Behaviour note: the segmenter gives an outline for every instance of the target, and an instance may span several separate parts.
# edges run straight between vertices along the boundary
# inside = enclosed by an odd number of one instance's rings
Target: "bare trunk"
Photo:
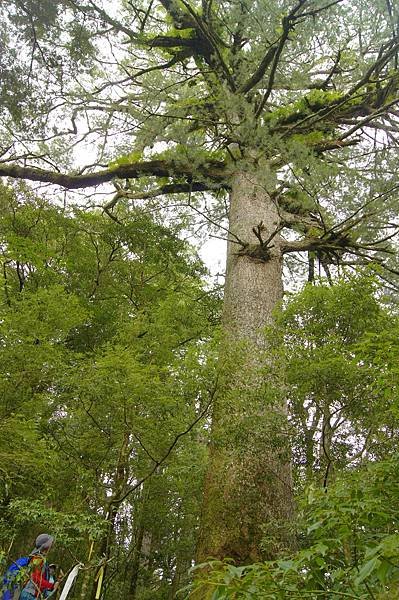
[[[271,243],[270,258],[262,257],[259,250],[259,256],[251,257],[243,252],[236,238],[249,245],[249,250],[256,254],[256,248],[260,246],[259,239],[253,230],[259,228],[259,234],[266,242],[280,225],[280,218],[276,205],[262,183],[258,183],[256,175],[247,172],[236,174],[232,184],[229,219],[229,229],[230,233],[228,246],[223,318],[225,330],[236,340],[250,341],[257,346],[264,346],[263,332],[266,325],[272,322],[272,311],[282,299],[283,294],[282,271],[282,257],[279,246],[279,235],[275,236]]]
[[[220,558],[230,557],[243,564],[276,554],[276,531],[291,518],[293,507],[289,460],[281,445],[281,429],[285,428],[286,414],[284,403],[273,404],[267,391],[264,330],[272,320],[273,309],[282,300],[282,259],[279,236],[275,233],[280,223],[278,211],[260,178],[253,172],[239,172],[233,178],[229,221],[230,239],[228,250],[223,319],[226,341],[224,356],[228,374],[214,405],[212,432],[209,463],[205,486],[200,538],[197,557],[200,563],[209,557]],[[261,542],[266,534],[273,534],[274,540],[262,553]],[[260,238],[265,242],[273,237],[268,249],[260,243]],[[240,244],[233,241],[238,239],[248,245],[244,250]]]

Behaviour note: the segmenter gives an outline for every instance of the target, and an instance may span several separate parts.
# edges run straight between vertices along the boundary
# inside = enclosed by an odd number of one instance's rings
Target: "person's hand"
[[[56,582],[55,582],[53,590],[56,591],[58,588],[60,584],[60,582],[58,581]]]

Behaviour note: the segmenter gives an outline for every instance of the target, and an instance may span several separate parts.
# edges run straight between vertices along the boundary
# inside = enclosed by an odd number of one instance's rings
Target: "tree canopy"
[[[69,189],[85,188],[116,180],[117,192],[105,205],[111,212],[122,197],[151,199],[173,193],[192,195],[198,192],[230,189],[236,169],[264,162],[262,169],[265,187],[279,207],[279,230],[294,230],[281,247],[283,254],[307,250],[321,257],[325,265],[339,261],[355,263],[386,261],[390,267],[388,240],[396,234],[395,207],[397,188],[395,177],[397,127],[398,53],[397,9],[389,1],[318,2],[309,0],[273,3],[156,1],[113,4],[64,0],[39,5],[21,0],[3,3],[2,38],[5,49],[1,66],[2,79],[3,145],[0,174],[60,185]],[[259,223],[255,240],[260,252],[270,244]],[[246,253],[248,241],[232,230],[231,236]]]

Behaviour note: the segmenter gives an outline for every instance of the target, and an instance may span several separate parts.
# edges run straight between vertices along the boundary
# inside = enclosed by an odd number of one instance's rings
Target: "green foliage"
[[[194,38],[195,36],[195,30],[192,28],[177,29],[174,27],[172,27],[165,32],[165,36],[170,37],[174,37],[182,39],[187,39]]]
[[[138,151],[134,151],[126,155],[123,155],[117,158],[112,161],[108,165],[110,169],[114,169],[125,165],[133,164],[142,160],[143,156],[142,152]]]
[[[333,91],[327,91],[314,89],[295,102],[274,110],[267,116],[266,120],[273,128],[283,124],[288,124],[326,108],[331,107],[338,103],[343,96],[341,92]],[[303,139],[310,143],[319,141],[320,132],[316,131],[310,131],[305,134]]]
[[[341,477],[326,491],[309,488],[302,502],[298,526],[302,549],[296,553],[274,562],[237,567],[232,564],[213,562],[197,566],[198,574],[194,589],[205,589],[204,598],[216,600],[245,599],[256,598],[273,600],[289,598],[327,599],[354,598],[365,600],[371,598],[388,598],[397,587],[399,580],[399,570],[397,563],[399,552],[398,518],[399,500],[398,457],[394,456],[391,460],[369,465]]]
[[[294,450],[294,469],[299,511],[294,525],[297,551],[283,554],[279,560],[243,566],[214,561],[196,567],[194,585],[190,593],[207,599],[270,598],[322,598],[337,600],[341,598],[378,599],[395,597],[399,578],[399,537],[398,532],[399,486],[398,458],[395,441],[398,426],[397,365],[397,317],[381,294],[374,278],[367,272],[341,278],[333,285],[307,285],[300,294],[289,297],[284,307],[275,313],[275,323],[268,332],[267,368],[269,383],[281,391],[282,382],[290,403],[290,433]],[[268,547],[274,541],[265,527],[264,547]],[[253,425],[250,435],[255,436],[258,428]]]
[[[154,499],[139,487],[128,491],[133,481],[150,476],[155,462],[163,459],[176,439],[197,418],[200,407],[208,403],[214,368],[206,365],[205,348],[219,317],[219,298],[205,289],[201,278],[206,272],[193,250],[173,231],[138,209],[128,215],[120,208],[123,226],[98,213],[75,210],[68,213],[32,196],[24,187],[14,191],[2,187],[0,230],[2,250],[2,282],[0,300],[2,309],[0,363],[2,367],[0,415],[1,504],[0,545],[6,553],[13,538],[12,556],[26,552],[36,534],[46,529],[57,535],[57,553],[66,569],[72,558],[62,549],[74,547],[74,557],[86,561],[93,539],[96,543],[94,561],[109,533],[108,513],[111,499],[127,493],[107,553],[124,546],[118,538],[131,539],[131,547],[142,529],[159,541],[152,559],[160,568],[171,569],[171,547],[185,565],[193,554],[205,455],[204,442],[195,430],[177,443],[160,470],[153,473]],[[120,573],[134,572],[130,560],[132,550],[118,553]],[[139,585],[148,576],[138,557]],[[119,579],[114,582],[115,589],[124,590],[130,582]],[[153,587],[165,589],[166,583],[153,578]],[[163,513],[162,520],[154,520],[154,515]],[[179,540],[176,531],[185,531]]]
[[[289,298],[283,310],[276,314],[275,326],[269,331],[268,338],[273,350],[275,368],[274,376],[278,386],[283,380],[290,405],[290,419],[294,446],[297,482],[299,486],[314,478],[325,485],[335,469],[340,470],[368,455],[384,457],[391,442],[397,404],[393,383],[395,358],[392,342],[392,332],[397,330],[397,318],[383,303],[375,279],[367,273],[344,277],[333,285],[309,285],[299,294]]]
[[[206,165],[210,163],[214,160],[223,160],[226,154],[222,151],[210,151],[192,146],[179,144],[174,147],[151,155],[151,160],[159,160],[170,159],[174,161],[176,165],[183,164]],[[113,169],[138,162],[144,159],[142,151],[134,151],[128,154],[120,156],[109,163],[109,167]],[[175,107],[178,108],[192,106],[199,104],[188,100]],[[171,170],[171,176],[173,176],[173,170]]]
[[[46,505],[46,499],[37,498],[28,500],[20,498],[12,501],[8,508],[8,514],[12,516],[14,522],[17,527],[26,528],[35,527],[45,531],[51,531],[58,544],[66,545],[76,545],[78,542],[83,541],[88,537],[93,540],[100,538],[104,534],[105,526],[104,519],[99,515],[75,512],[69,513],[65,510],[61,512],[54,509]]]
[[[281,224],[294,230],[294,238],[325,238],[346,225],[357,242],[354,255],[331,254],[333,277],[343,263],[369,262],[368,251],[388,266],[393,280],[398,271],[394,255],[375,241],[397,227],[397,114],[384,108],[398,97],[396,6],[383,0],[351,0],[319,3],[282,0],[158,1],[142,0],[113,2],[5,0],[0,4],[0,54],[1,168],[13,176],[21,172],[53,182],[67,167],[78,173],[117,168],[146,160],[168,160],[172,167],[166,178],[139,172],[134,191],[151,197],[152,187],[185,182],[178,167],[190,165],[195,183],[211,183],[205,172],[213,160],[229,161],[224,187],[231,186],[231,171],[256,173],[258,185],[282,207]],[[209,423],[178,438],[207,406],[214,379],[214,346],[210,342],[220,315],[219,297],[204,285],[205,268],[181,237],[188,234],[187,206],[199,215],[194,194],[152,218],[161,205],[153,197],[146,206],[119,201],[109,220],[96,209],[88,210],[79,197],[74,210],[63,210],[35,197],[25,188],[0,188],[1,289],[0,294],[0,541],[5,552],[15,534],[15,552],[42,527],[54,528],[85,559],[93,537],[97,538],[94,555],[112,557],[106,593],[109,597],[164,598],[173,596],[193,558]],[[270,447],[276,454],[292,440],[295,491],[307,495],[299,528],[300,551],[278,562],[252,566],[226,565],[221,574],[211,573],[214,598],[244,590],[250,596],[370,597],[394,585],[397,544],[393,513],[377,522],[377,505],[384,493],[376,484],[378,468],[386,469],[389,502],[397,509],[393,467],[399,410],[397,398],[397,317],[384,307],[375,283],[365,275],[333,286],[311,286],[285,306],[270,334],[265,360],[266,384],[228,395],[229,449],[237,455],[248,447],[255,457]],[[237,235],[225,220],[229,207],[220,202],[207,213],[206,218]],[[289,402],[289,428],[272,410],[284,397]],[[97,528],[98,515],[107,521],[106,532]],[[274,536],[265,523],[265,548]],[[357,479],[357,472],[370,480],[370,489]],[[257,411],[244,410],[252,398]],[[322,142],[333,142],[334,154]],[[86,165],[71,164],[83,157]]]

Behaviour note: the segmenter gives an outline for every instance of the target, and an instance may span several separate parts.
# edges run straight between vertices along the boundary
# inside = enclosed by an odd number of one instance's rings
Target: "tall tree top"
[[[398,68],[399,42],[398,7],[389,0],[324,0],[222,1],[152,0],[108,2],[104,0],[61,0],[37,4],[28,0],[5,1],[0,8],[2,19],[0,34],[5,50],[0,60],[3,84],[1,92],[3,118],[0,175],[56,184],[68,189],[85,188],[113,180],[132,180],[123,192],[133,198],[229,189],[233,172],[245,165],[263,169],[268,193],[274,194],[284,212],[281,226],[298,227],[298,213],[302,214],[300,227],[330,229],[326,213],[313,220],[312,215],[338,198],[346,218],[361,206],[348,199],[363,196],[365,207],[384,198],[384,221],[392,222],[397,185],[394,179],[398,133],[399,73]],[[108,206],[111,210],[123,194],[120,190]],[[293,249],[312,249],[308,242]]]
[[[19,159],[56,171],[71,158],[71,146],[102,140],[94,164],[107,164],[127,149],[124,170],[119,163],[113,165],[113,176],[136,176],[135,168],[126,174],[126,167],[154,154],[154,143],[183,144],[197,149],[197,163],[205,163],[205,156],[219,152],[221,158],[240,158],[248,148],[283,165],[289,160],[282,148],[291,140],[302,141],[318,154],[358,142],[362,130],[382,131],[381,140],[389,142],[396,130],[399,77],[397,69],[399,46],[397,11],[390,2],[313,0],[258,2],[239,0],[227,2],[172,0],[109,3],[104,1],[60,0],[39,5],[26,0],[3,2],[1,38],[7,50],[1,58],[3,115],[5,121],[2,174],[21,175],[7,163]],[[88,186],[107,179],[100,171],[97,179],[59,180],[66,187]],[[166,176],[159,164],[138,167],[141,173]],[[180,169],[169,159],[164,158],[165,168],[179,173]]]

